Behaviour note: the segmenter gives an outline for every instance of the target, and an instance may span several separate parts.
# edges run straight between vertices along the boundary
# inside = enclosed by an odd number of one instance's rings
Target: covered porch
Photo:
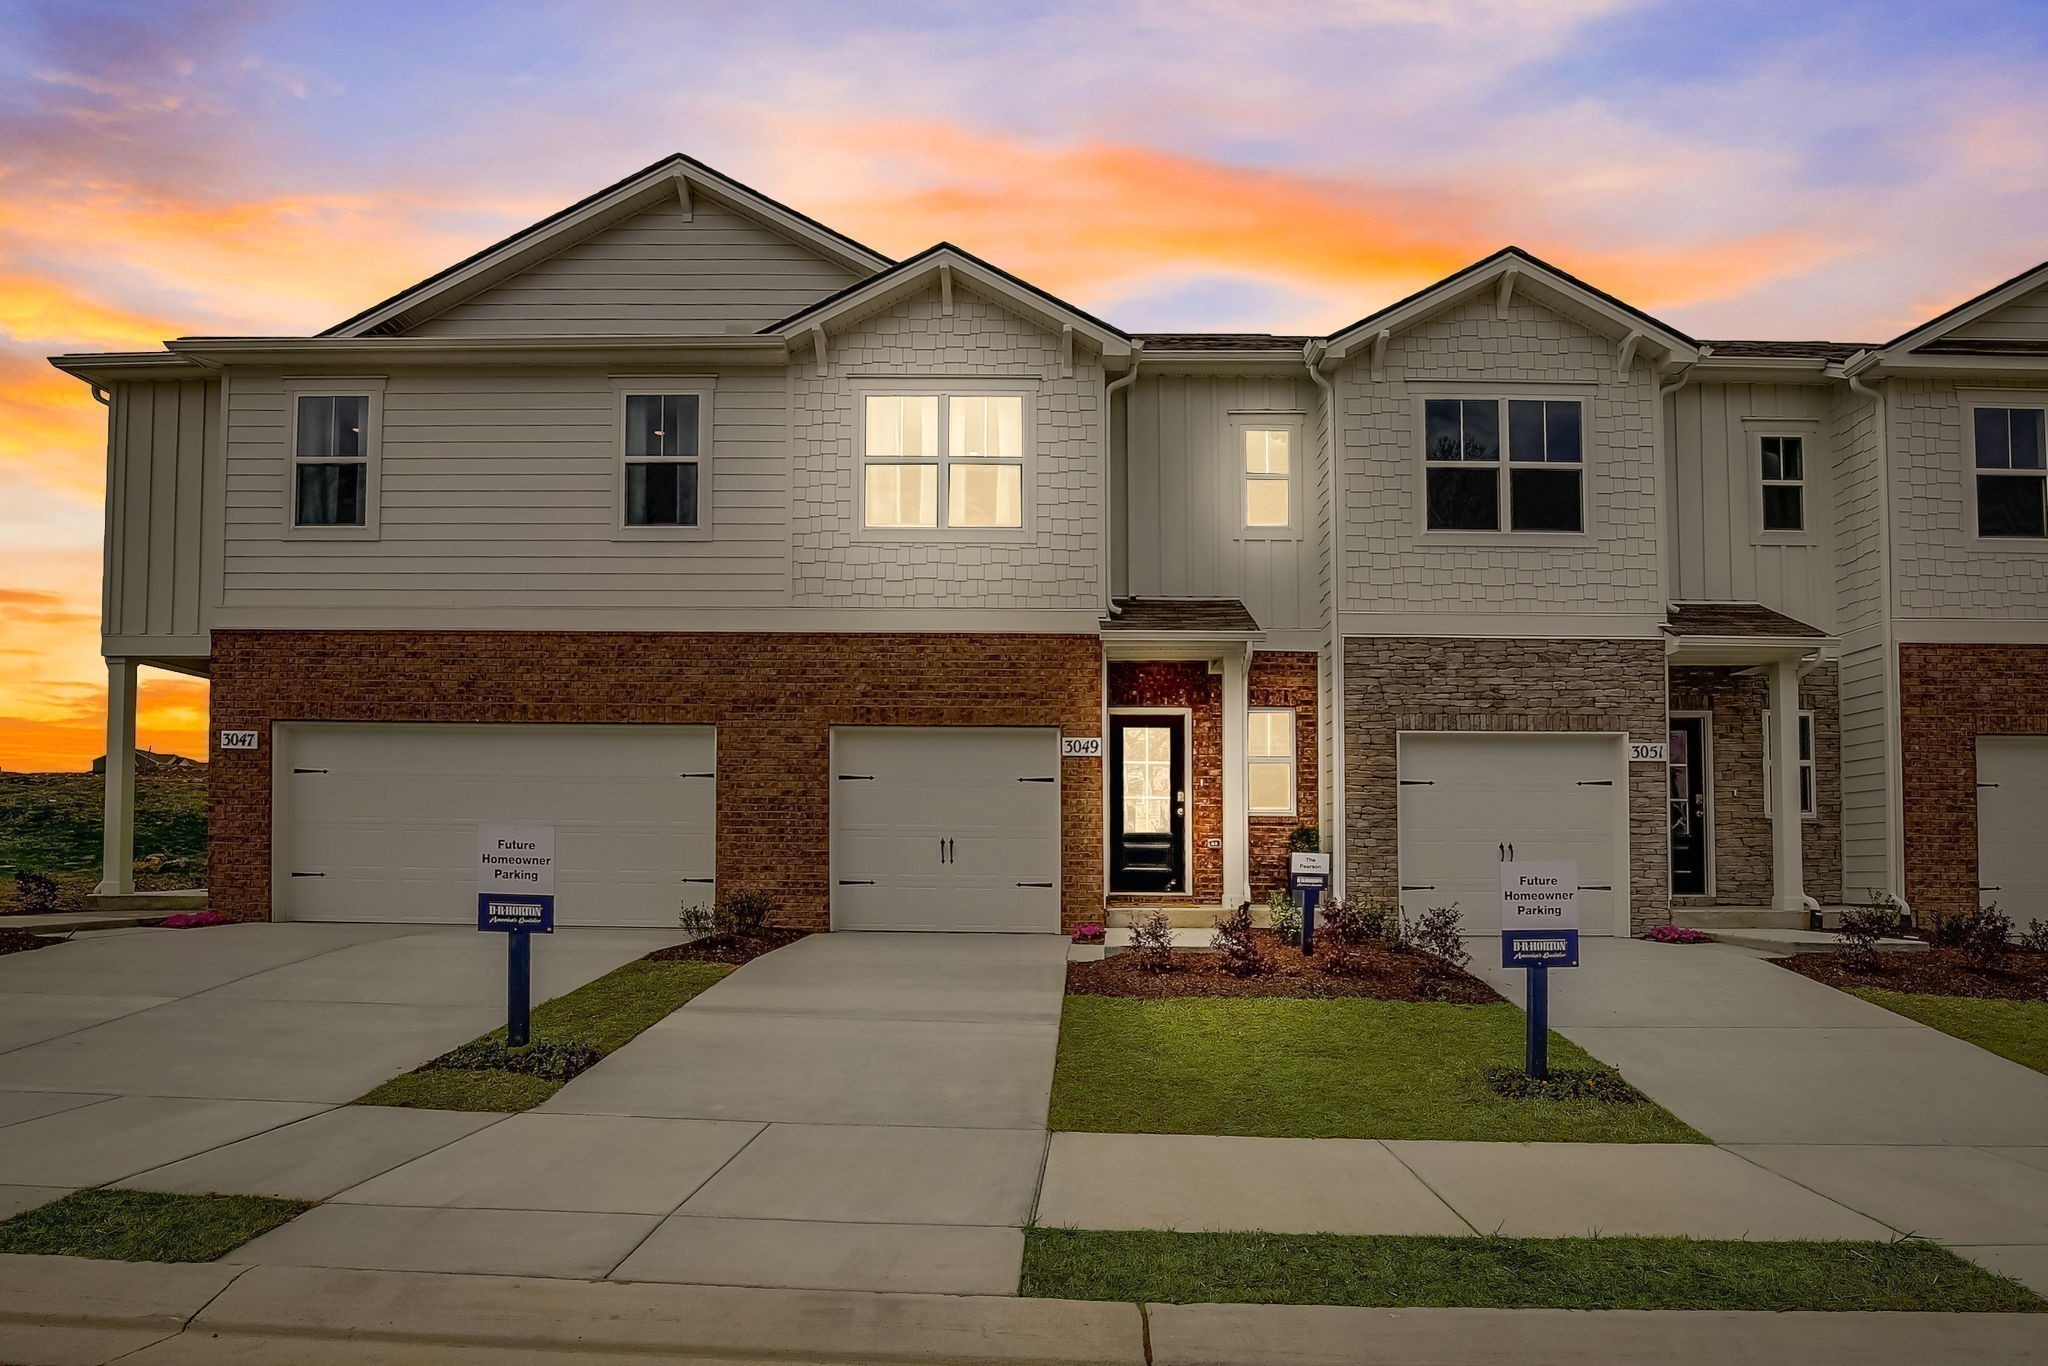
[[[108,656],[105,661],[108,673],[101,875],[89,903],[92,911],[104,914],[168,914],[206,909],[209,892],[203,887],[138,890],[136,885],[137,725],[140,668],[149,667],[200,679],[210,677],[210,660],[204,657],[150,657]]]

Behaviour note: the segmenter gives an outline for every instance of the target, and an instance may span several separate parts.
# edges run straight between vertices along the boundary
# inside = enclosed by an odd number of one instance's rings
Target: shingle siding
[[[1892,405],[1892,446],[1897,535],[1894,575],[1897,615],[1903,618],[2023,618],[2048,621],[2048,557],[2032,546],[2003,547],[1978,542],[1969,521],[1971,468],[1965,433],[1964,401],[1954,381],[1892,379],[1886,386]],[[1985,383],[1966,386],[1978,390],[2018,387]],[[2038,396],[2039,386],[2022,392]]]

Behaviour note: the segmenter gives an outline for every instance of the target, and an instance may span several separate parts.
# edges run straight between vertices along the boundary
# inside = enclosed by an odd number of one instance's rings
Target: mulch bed
[[[1838,952],[1794,955],[1773,961],[1792,971],[1839,989],[1861,988],[1895,992],[1997,1000],[2048,1001],[2048,953],[2034,952],[2015,947],[2007,952],[1997,967],[1977,968],[1952,949],[1931,948],[1923,952],[1880,952],[1875,968],[1856,965]]]
[[[754,935],[713,934],[691,942],[658,950],[646,955],[647,960],[661,962],[693,961],[742,965],[776,949],[784,947],[810,935],[813,931],[768,926]]]
[[[1376,947],[1366,950],[1361,973],[1340,976],[1327,971],[1325,957],[1307,958],[1269,929],[1257,932],[1272,970],[1260,976],[1239,977],[1224,971],[1222,955],[1181,949],[1173,954],[1174,972],[1151,972],[1140,966],[1134,953],[1117,953],[1095,962],[1069,962],[1067,970],[1067,994],[1154,999],[1190,997],[1363,998],[1398,1001],[1491,1004],[1504,999],[1484,982],[1419,951],[1395,952]]]
[[[24,931],[11,929],[0,929],[0,955],[29,951],[51,946],[59,941],[55,939],[43,937]]]

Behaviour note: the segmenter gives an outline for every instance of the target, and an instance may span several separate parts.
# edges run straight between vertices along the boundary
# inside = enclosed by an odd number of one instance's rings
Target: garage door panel
[[[1997,906],[2023,928],[2034,918],[2048,920],[2048,851],[2044,851],[2043,816],[2048,810],[2048,736],[1980,736],[1977,745],[1978,880],[1980,904]]]

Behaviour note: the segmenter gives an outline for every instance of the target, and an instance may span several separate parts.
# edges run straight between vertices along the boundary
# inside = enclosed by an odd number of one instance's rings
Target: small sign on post
[[[553,932],[554,922],[555,829],[551,826],[517,825],[483,825],[478,827],[478,930],[506,932],[508,949],[507,1042],[512,1047],[526,1046],[530,1038],[531,954],[529,934]]]
[[[1320,895],[1331,886],[1331,856],[1325,853],[1295,852],[1290,855],[1289,891],[1299,897],[1303,908],[1301,945],[1304,956],[1313,956],[1315,911]]]
[[[1527,969],[1527,1031],[1525,1064],[1528,1075],[1539,1079],[1547,1076],[1547,972],[1552,967],[1578,967],[1578,866],[1572,861],[1503,861],[1501,865],[1501,926],[1503,966]]]

